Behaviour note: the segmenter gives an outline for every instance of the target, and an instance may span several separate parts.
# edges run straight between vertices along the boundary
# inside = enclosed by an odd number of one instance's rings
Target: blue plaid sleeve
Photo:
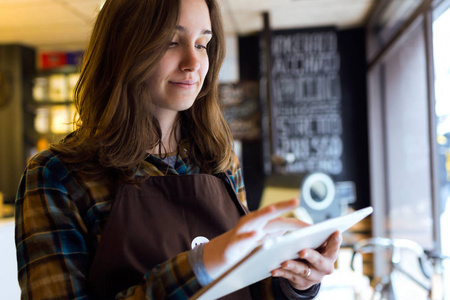
[[[21,299],[90,299],[85,289],[89,255],[86,242],[87,232],[76,207],[71,200],[63,183],[67,175],[67,171],[57,160],[47,156],[38,156],[30,162],[20,182],[15,204],[15,212],[16,224],[15,233],[18,267],[18,277],[21,290]]]

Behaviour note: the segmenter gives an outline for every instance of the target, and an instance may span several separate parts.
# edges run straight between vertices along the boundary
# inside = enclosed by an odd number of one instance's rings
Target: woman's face
[[[157,118],[165,116],[175,115],[179,112],[190,108],[193,104],[202,87],[206,75],[208,71],[209,65],[208,57],[206,47],[212,36],[212,31],[209,11],[205,0],[181,0],[179,16],[179,21],[177,25],[176,32],[166,52],[159,63],[156,69],[149,78],[148,82],[155,111],[155,115]]]

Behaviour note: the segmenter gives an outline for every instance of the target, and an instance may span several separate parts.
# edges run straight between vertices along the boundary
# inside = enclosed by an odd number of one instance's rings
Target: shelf
[[[57,101],[46,100],[42,101],[34,101],[25,103],[28,105],[37,106],[49,106],[66,105],[70,105],[74,104],[74,102],[69,100],[65,101]]]

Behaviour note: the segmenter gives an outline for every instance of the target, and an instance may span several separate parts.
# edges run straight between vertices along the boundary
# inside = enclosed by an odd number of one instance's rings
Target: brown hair
[[[80,78],[75,89],[75,103],[79,116],[76,122],[77,129],[61,143],[52,145],[51,149],[61,154],[66,162],[75,164],[86,174],[97,177],[112,173],[122,181],[134,181],[136,170],[140,168],[147,151],[160,143],[161,135],[158,122],[153,116],[149,88],[146,81],[164,54],[174,34],[178,18],[178,12],[181,0],[108,0],[99,14],[83,59]],[[219,8],[215,0],[206,0],[209,9],[213,35],[212,39],[208,45],[209,69],[202,88],[193,106],[181,114],[179,124],[183,133],[183,142],[189,146],[188,155],[192,162],[201,168],[202,172],[211,174],[225,171],[230,167],[233,143],[230,131],[220,111],[218,100],[218,74],[225,55],[225,46],[223,28]]]

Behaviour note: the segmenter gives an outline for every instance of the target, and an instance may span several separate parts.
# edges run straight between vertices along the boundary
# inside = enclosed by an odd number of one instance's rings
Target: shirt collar
[[[149,163],[154,166],[157,170],[165,175],[183,175],[198,174],[200,168],[190,163],[188,157],[186,148],[181,150],[178,154],[176,154],[177,157],[175,162],[174,167],[170,166],[160,157],[156,155],[149,154],[145,160],[148,164]]]

